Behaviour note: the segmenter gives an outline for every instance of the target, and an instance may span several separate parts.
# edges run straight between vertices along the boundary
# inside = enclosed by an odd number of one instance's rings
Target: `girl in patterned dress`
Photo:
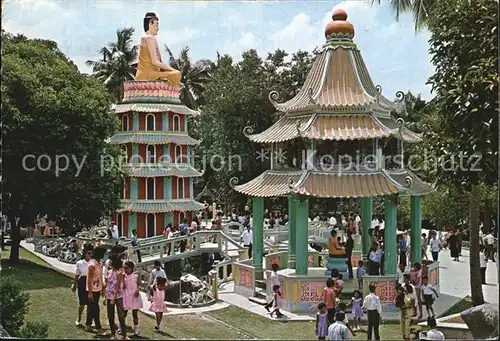
[[[161,324],[163,315],[167,310],[165,304],[165,292],[168,287],[167,283],[167,279],[163,277],[156,277],[156,283],[152,287],[153,295],[151,305],[148,311],[154,312],[156,316],[156,324],[155,328],[158,332],[162,333]]]
[[[327,319],[328,315],[327,311],[326,306],[323,302],[318,305],[318,310],[319,310],[316,316],[316,335],[318,338],[318,340],[325,340],[327,335],[328,335],[328,323]]]
[[[138,311],[143,307],[142,299],[139,292],[140,282],[140,278],[137,274],[133,273],[134,269],[134,263],[130,261],[127,261],[124,266],[124,270],[125,274],[124,279],[124,292],[123,299],[124,317],[126,318],[128,311],[131,310],[133,319],[134,327],[134,336],[140,336]]]
[[[362,304],[362,300],[360,296],[360,291],[358,290],[354,290],[353,296],[351,300],[352,308],[353,327],[353,331],[360,330],[360,321],[363,316],[363,311],[361,306]]]
[[[111,260],[111,268],[108,272],[106,288],[106,299],[104,302],[107,307],[107,312],[110,329],[111,329],[112,339],[116,339],[117,328],[115,324],[115,309],[118,316],[119,325],[122,332],[122,339],[127,340],[124,314],[123,307],[123,295],[124,283],[123,278],[124,278],[122,261],[120,255],[111,255],[110,262]]]

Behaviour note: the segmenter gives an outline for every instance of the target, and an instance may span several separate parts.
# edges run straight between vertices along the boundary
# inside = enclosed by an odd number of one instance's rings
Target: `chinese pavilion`
[[[435,191],[403,165],[403,143],[415,143],[421,140],[420,136],[405,128],[403,120],[394,118],[392,114],[401,111],[404,96],[402,92],[395,94],[399,101],[393,102],[382,95],[382,88],[373,83],[358,47],[353,41],[355,33],[353,25],[347,21],[347,12],[337,9],[325,29],[326,43],[314,62],[302,88],[295,97],[284,103],[277,103],[279,96],[275,91],[270,93],[269,99],[282,116],[276,123],[262,133],[247,135],[252,142],[270,145],[272,158],[270,169],[248,183],[237,185],[233,183],[234,189],[240,193],[253,197],[253,259],[241,262],[233,270],[236,292],[253,297],[270,264],[263,264],[263,239],[264,197],[288,196],[289,220],[289,250],[266,257],[266,261],[278,262],[281,268],[280,272],[287,311],[300,312],[312,311],[322,299],[322,291],[325,285],[325,268],[313,266],[318,255],[308,250],[309,197],[332,198],[360,198],[362,206],[362,254],[366,259],[371,241],[368,231],[372,221],[372,197],[385,197],[385,227],[384,232],[385,276],[366,276],[364,280],[376,286],[385,308],[394,309],[395,285],[397,265],[397,197],[411,196],[411,262],[421,262],[421,197]],[[353,280],[345,282],[344,291],[354,290],[356,285]],[[335,257],[327,257],[328,269],[337,263]],[[337,265],[342,268],[346,260],[345,255]],[[438,272],[436,265],[428,267],[433,271]],[[268,281],[267,294],[271,293]],[[364,285],[365,292],[369,285]]]
[[[198,114],[182,104],[179,98],[180,88],[161,80],[155,81],[129,81],[124,84],[124,99],[116,106],[115,111],[121,121],[121,132],[111,137],[111,143],[120,144],[126,155],[128,176],[124,179],[121,208],[112,216],[118,225],[121,236],[131,236],[131,231],[136,228],[139,238],[145,238],[161,234],[165,225],[171,223],[177,226],[184,218],[191,219],[190,212],[201,210],[204,206],[193,199],[193,179],[201,175],[191,164],[191,148],[200,142],[188,136],[188,117]]]

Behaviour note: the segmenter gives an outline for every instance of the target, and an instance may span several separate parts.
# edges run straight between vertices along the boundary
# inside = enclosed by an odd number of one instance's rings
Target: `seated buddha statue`
[[[341,246],[340,245],[336,237],[337,237],[337,232],[333,229],[332,229],[328,244],[329,248],[329,253],[330,257],[336,257],[345,256],[346,254],[345,249]]]
[[[162,62],[160,51],[156,37],[159,30],[159,20],[155,13],[148,12],[145,16],[143,23],[145,34],[142,36],[140,41],[138,63],[135,80],[139,81],[164,80],[168,81],[171,85],[180,85],[181,73],[173,68],[169,65]]]

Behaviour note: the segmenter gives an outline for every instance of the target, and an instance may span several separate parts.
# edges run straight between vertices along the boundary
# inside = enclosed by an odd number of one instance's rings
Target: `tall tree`
[[[203,59],[198,61],[193,64],[189,55],[189,47],[184,47],[177,58],[173,54],[169,47],[165,45],[166,50],[169,56],[169,65],[181,72],[181,81],[182,85],[181,94],[181,99],[186,106],[192,109],[196,109],[199,105],[203,104],[203,93],[205,89],[205,85],[209,78],[209,71],[214,64],[208,59]]]
[[[133,44],[133,40],[134,28],[124,28],[117,31],[117,38],[116,42],[111,42],[99,51],[103,59],[95,61],[89,60],[85,63],[93,69],[93,76],[104,83],[111,94],[114,101],[117,102],[123,98],[123,83],[128,80],[133,80],[135,76],[138,50],[137,46]]]
[[[104,141],[118,130],[118,120],[110,111],[110,97],[104,86],[94,78],[81,74],[76,67],[58,48],[56,42],[43,40],[30,40],[25,37],[2,33],[2,106],[3,176],[2,180],[3,208],[11,224],[12,247],[10,257],[13,262],[19,260],[20,224],[31,225],[38,213],[47,214],[51,219],[58,220],[66,231],[74,227],[94,224],[119,206],[122,181],[121,171],[118,166],[122,151],[117,147],[108,144]],[[105,160],[114,160],[112,164]]]
[[[471,296],[474,306],[484,303],[479,270],[479,219],[480,185],[494,186],[498,184],[498,72],[498,23],[497,18],[498,0],[473,1],[467,0],[443,0],[435,3],[433,14],[428,23],[432,35],[430,41],[430,51],[436,71],[429,81],[436,95],[435,101],[440,114],[434,127],[426,132],[426,137],[436,156],[445,163],[445,167],[438,167],[436,174],[440,182],[453,184],[469,193],[470,259]]]
[[[415,31],[419,31],[423,29],[427,25],[429,18],[431,18],[435,9],[434,4],[438,1],[434,0],[391,0],[390,6],[394,13],[397,21],[401,15],[401,14],[409,12],[412,13],[414,22]],[[382,0],[372,0],[372,4],[376,3],[380,4]]]

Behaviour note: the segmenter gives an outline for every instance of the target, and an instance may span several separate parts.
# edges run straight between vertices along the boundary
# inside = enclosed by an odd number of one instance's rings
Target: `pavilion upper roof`
[[[283,103],[278,103],[279,94],[275,92],[270,93],[270,100],[278,111],[285,113],[293,113],[300,112],[309,113],[320,112],[347,113],[374,112],[378,114],[389,116],[392,111],[396,111],[401,109],[400,105],[388,99],[382,95],[382,88],[375,85],[371,78],[358,47],[352,40],[354,36],[354,27],[347,20],[347,14],[341,10],[336,10],[333,15],[333,21],[327,25],[325,34],[327,41],[321,53],[317,56],[301,89],[295,97]],[[403,93],[397,93],[398,98],[403,98]]]
[[[314,140],[331,140],[340,141],[381,138],[386,137],[393,136],[406,142],[412,143],[421,141],[421,136],[404,127],[401,121],[399,122],[390,116],[381,116],[370,113],[352,114],[315,114],[289,115],[285,115],[270,127],[261,133],[248,135],[250,140],[257,143],[278,143],[294,139],[299,137],[303,137]]]
[[[256,178],[244,184],[232,187],[239,193],[250,196],[261,197],[275,197],[293,194],[324,198],[351,198],[383,196],[397,194],[405,196],[412,195],[425,195],[435,192],[435,189],[408,170],[371,170],[332,172],[317,170],[268,170]],[[233,186],[235,181],[232,181]]]

